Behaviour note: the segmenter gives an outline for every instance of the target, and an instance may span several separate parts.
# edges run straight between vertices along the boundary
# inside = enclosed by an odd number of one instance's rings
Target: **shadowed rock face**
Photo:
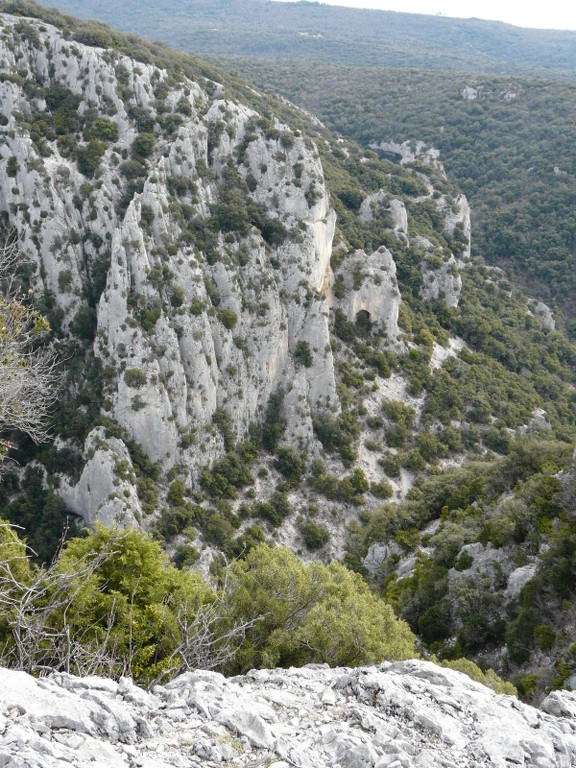
[[[447,766],[494,767],[514,764],[542,768],[569,768],[576,763],[576,693],[552,693],[537,710],[509,696],[500,696],[459,673],[424,662],[412,661],[355,669],[311,668],[255,671],[229,680],[215,673],[196,671],[146,693],[124,678],[119,682],[89,677],[82,679],[58,673],[38,681],[21,672],[0,670],[0,759],[3,765],[48,768],[64,765],[141,766],[145,768],[173,766],[263,765],[308,768],[339,765],[354,768],[443,768]]]

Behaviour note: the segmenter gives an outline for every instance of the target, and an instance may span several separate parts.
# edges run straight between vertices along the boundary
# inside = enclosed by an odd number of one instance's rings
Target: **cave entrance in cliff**
[[[366,310],[360,310],[356,315],[356,327],[358,334],[365,337],[370,335],[372,326],[372,323],[370,313]]]

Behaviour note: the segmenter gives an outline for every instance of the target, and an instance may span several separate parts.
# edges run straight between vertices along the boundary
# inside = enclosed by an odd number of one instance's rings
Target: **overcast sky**
[[[478,18],[504,21],[518,26],[548,29],[563,29],[576,30],[576,3],[572,0],[550,0],[537,2],[531,0],[452,0],[328,0],[330,4],[364,8],[371,8],[433,15],[440,14],[447,16],[466,18],[474,17]]]

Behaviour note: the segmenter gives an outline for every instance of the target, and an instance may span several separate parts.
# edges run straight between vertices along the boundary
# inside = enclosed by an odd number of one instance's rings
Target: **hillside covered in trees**
[[[437,149],[449,175],[466,194],[472,206],[474,234],[473,253],[506,270],[518,284],[557,308],[568,332],[573,334],[573,312],[575,240],[571,211],[574,205],[576,170],[570,149],[574,136],[576,83],[520,78],[510,75],[486,75],[468,71],[458,73],[327,66],[315,64],[260,63],[244,60],[240,70],[264,87],[278,91],[320,116],[332,128],[387,155],[390,144],[422,142]],[[237,60],[230,65],[239,68]]]
[[[184,4],[175,0],[127,0],[120,6],[110,0],[55,0],[53,7],[85,19],[99,19],[121,31],[139,35],[150,40],[160,40],[176,48],[203,55],[242,55],[281,61],[304,60],[355,66],[417,67],[440,70],[503,72],[564,78],[573,77],[576,67],[574,48],[576,32],[524,29],[500,22],[329,6],[316,2],[280,2],[268,0],[190,0]]]

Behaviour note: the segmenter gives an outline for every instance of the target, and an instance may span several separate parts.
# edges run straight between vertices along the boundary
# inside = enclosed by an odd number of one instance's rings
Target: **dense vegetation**
[[[119,18],[116,4],[100,4],[99,9],[60,1],[59,8],[92,16],[95,12],[115,26],[168,42],[184,50],[213,54],[234,73],[240,72],[268,90],[275,90],[318,115],[332,128],[364,144],[383,141],[422,141],[439,149],[448,173],[470,199],[474,214],[474,254],[508,270],[517,282],[557,309],[569,333],[573,333],[574,232],[570,213],[574,204],[574,160],[570,152],[575,117],[573,73],[563,81],[520,78],[517,74],[530,69],[541,77],[553,75],[552,53],[559,55],[558,66],[569,67],[570,33],[520,30],[504,24],[327,7],[309,3],[198,3],[185,9],[167,4],[159,26],[157,2],[145,6],[123,7]],[[178,59],[176,53],[130,38],[131,55],[159,56],[190,76],[210,73],[202,62]],[[67,21],[75,40],[122,48],[127,42],[103,26]],[[305,22],[323,31],[323,39],[297,38]],[[470,43],[478,37],[489,61],[470,58]],[[7,10],[34,11],[34,4],[3,4]],[[474,87],[478,98],[462,99],[463,88]],[[421,58],[406,60],[406,50]],[[53,15],[55,23],[63,24],[61,15]],[[226,58],[235,53],[252,58]],[[242,88],[245,101],[254,97]],[[502,62],[498,57],[505,52],[509,59]],[[265,43],[258,30],[266,29]],[[500,74],[478,74],[489,69]],[[369,61],[359,58],[369,52]]]
[[[542,74],[548,73],[571,77],[576,67],[573,32],[523,29],[499,22],[336,7],[314,2],[285,3],[262,0],[191,0],[185,4],[172,0],[126,0],[121,8],[112,0],[56,0],[53,5],[61,10],[86,18],[97,18],[123,31],[141,35],[193,53],[243,55],[290,60],[310,60],[344,65],[421,67],[446,70],[511,71]]]
[[[524,437],[513,442],[506,458],[478,462],[419,479],[401,505],[387,505],[363,515],[361,524],[350,527],[347,559],[350,564],[359,566],[371,545],[385,541],[392,543],[393,553],[373,575],[374,580],[403,617],[432,650],[446,658],[479,653],[507,677],[512,676],[525,694],[562,684],[573,671],[573,638],[570,630],[576,597],[573,587],[574,475],[570,445]],[[509,571],[519,567],[527,568],[525,581],[515,594],[507,589]],[[407,578],[398,578],[403,562],[413,557],[413,569]],[[543,650],[555,659],[554,667],[542,662]]]
[[[353,666],[387,660],[413,657],[415,638],[405,623],[397,619],[389,606],[371,592],[362,579],[338,563],[304,565],[289,550],[260,545],[220,574],[220,579],[210,586],[196,571],[179,570],[170,564],[159,544],[136,530],[120,533],[100,527],[83,538],[71,539],[50,567],[36,567],[27,556],[26,546],[5,522],[0,523],[0,663],[33,673],[56,669],[81,674],[129,675],[145,685],[196,667],[239,673],[254,667],[286,666],[317,662]]]
[[[453,73],[406,69],[368,69],[309,64],[244,61],[241,65],[235,60],[232,65],[263,86],[281,93],[318,115],[332,128],[366,145],[384,142],[422,141],[438,149],[448,173],[469,198],[473,213],[473,253],[506,270],[518,283],[565,314],[568,330],[573,333],[573,282],[576,239],[571,212],[574,206],[576,166],[570,149],[575,118],[575,84],[568,82],[523,79],[507,75],[482,75],[471,72]],[[476,90],[476,99],[463,99],[463,90],[468,87]]]

